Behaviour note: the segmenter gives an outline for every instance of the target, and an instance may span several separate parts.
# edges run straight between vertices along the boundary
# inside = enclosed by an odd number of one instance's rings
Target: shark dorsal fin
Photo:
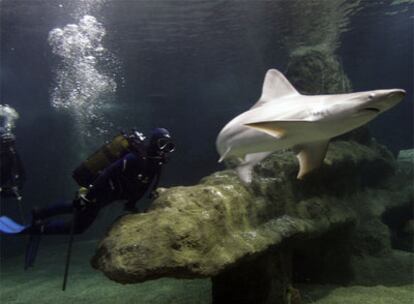
[[[269,69],[266,74],[265,77],[262,90],[262,94],[259,100],[252,108],[255,108],[275,99],[291,95],[298,95],[299,93],[281,72],[275,69]]]
[[[275,69],[269,69],[266,74],[263,85],[262,94],[260,100],[269,101],[275,98],[279,98],[288,95],[299,94],[297,91],[281,72]]]

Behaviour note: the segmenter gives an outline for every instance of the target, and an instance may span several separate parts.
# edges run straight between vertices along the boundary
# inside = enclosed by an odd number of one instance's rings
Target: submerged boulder
[[[374,142],[369,146],[354,142],[336,141],[331,144],[323,166],[301,181],[296,179],[298,163],[292,152],[284,151],[275,153],[255,167],[252,184],[248,186],[242,184],[233,170],[217,172],[205,178],[196,186],[159,189],[159,195],[147,213],[126,215],[115,222],[100,243],[91,264],[111,279],[121,283],[135,283],[163,277],[186,278],[212,277],[214,303],[223,303],[230,300],[242,303],[287,303],[292,282],[321,277],[335,281],[335,276],[350,279],[355,271],[349,263],[352,255],[381,255],[391,251],[389,232],[386,225],[381,222],[381,215],[388,209],[412,200],[413,186],[409,181],[397,178],[395,160],[387,150]]]

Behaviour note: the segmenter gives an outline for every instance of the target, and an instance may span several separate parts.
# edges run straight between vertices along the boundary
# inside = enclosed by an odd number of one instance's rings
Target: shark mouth
[[[381,112],[380,111],[379,109],[372,107],[367,107],[369,108],[365,108],[361,111],[367,111],[377,113]]]

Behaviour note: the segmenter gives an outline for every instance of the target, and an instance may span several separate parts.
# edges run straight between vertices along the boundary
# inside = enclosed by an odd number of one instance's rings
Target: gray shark
[[[252,167],[276,150],[292,148],[298,157],[300,168],[297,178],[302,179],[306,174],[320,166],[324,160],[330,139],[359,127],[369,122],[385,111],[391,108],[401,101],[405,95],[405,91],[401,89],[391,89],[342,94],[322,95],[313,95],[309,96],[300,94],[284,76],[280,71],[271,68],[266,74],[263,86],[262,95],[252,108],[231,120],[220,132],[216,142],[217,150],[220,155],[220,162],[231,156],[240,158],[241,162],[237,169],[239,177],[246,183],[251,182]]]

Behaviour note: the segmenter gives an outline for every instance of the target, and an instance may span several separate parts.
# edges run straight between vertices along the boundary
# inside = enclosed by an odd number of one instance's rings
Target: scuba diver
[[[79,191],[76,199],[70,203],[53,205],[42,209],[33,209],[32,214],[32,225],[24,230],[32,234],[70,234],[72,222],[57,220],[46,221],[52,216],[74,212],[74,234],[83,233],[95,220],[101,208],[115,201],[126,200],[124,207],[125,211],[134,212],[138,211],[135,206],[137,201],[141,199],[150,187],[150,197],[153,198],[160,179],[162,166],[168,161],[168,156],[175,148],[168,130],[161,128],[157,128],[152,131],[148,144],[144,146],[142,133],[134,132],[130,135],[121,135],[115,138],[113,142],[105,146],[92,155],[89,159],[75,170],[73,176],[82,187]],[[94,173],[91,167],[100,158],[104,158],[107,163],[119,153],[114,145],[128,145],[129,151],[124,155],[111,163],[94,177]]]
[[[0,105],[0,194],[1,198],[16,198],[19,202],[22,198],[20,192],[23,186],[25,179],[25,172],[20,158],[15,146],[15,137],[12,131],[15,125],[15,120],[19,119],[19,116],[16,110],[8,105]]]
[[[136,202],[142,198],[150,188],[150,198],[157,196],[155,191],[159,182],[163,165],[168,162],[169,154],[175,150],[169,131],[163,128],[155,128],[147,142],[141,133],[134,131],[129,134],[122,133],[93,154],[73,172],[73,177],[81,187],[76,197],[72,202],[62,203],[39,209],[32,209],[32,220],[31,225],[23,226],[4,216],[0,218],[0,232],[11,234],[29,234],[31,239],[26,250],[25,269],[33,265],[41,235],[71,235],[70,249],[73,235],[82,233],[93,223],[101,209],[114,201],[125,200],[124,210],[131,212],[136,212]],[[52,217],[65,214],[73,214],[72,220],[50,219]]]
[[[68,221],[56,220],[47,221],[47,219],[56,215],[75,213],[73,228],[75,234],[83,233],[95,220],[101,208],[115,201],[126,200],[124,207],[125,211],[134,212],[138,211],[135,206],[137,201],[143,197],[150,187],[150,197],[154,197],[160,179],[162,166],[168,161],[168,154],[174,151],[175,147],[167,130],[162,128],[155,128],[152,133],[148,144],[144,146],[142,133],[134,132],[128,136],[124,134],[116,137],[112,143],[106,145],[95,153],[84,163],[75,170],[73,176],[82,187],[79,191],[74,202],[54,205],[41,209],[32,209],[32,225],[24,230],[32,234],[70,234],[72,223]],[[110,165],[96,175],[91,167],[100,158],[105,158],[105,162]],[[129,151],[121,157],[115,160],[116,156],[120,151],[115,151],[117,145],[124,145],[129,147]],[[110,159],[114,160],[111,164]]]

